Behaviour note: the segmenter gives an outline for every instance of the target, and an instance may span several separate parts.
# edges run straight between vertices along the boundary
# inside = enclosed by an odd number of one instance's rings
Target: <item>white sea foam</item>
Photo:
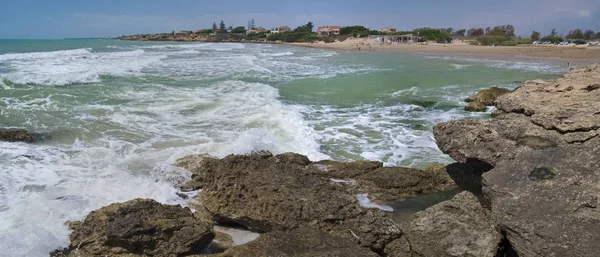
[[[118,52],[93,52],[89,49],[77,49],[62,51],[0,55],[0,59],[7,63],[9,72],[0,76],[3,79],[7,79],[15,83],[22,84],[57,85],[66,85],[76,83],[83,83],[100,82],[100,76],[104,75],[115,76],[133,76],[140,75],[141,69],[166,57],[165,55],[159,54],[148,54],[143,50],[139,49],[135,50]]]
[[[368,194],[364,193],[366,194],[357,194],[356,196],[359,201],[359,203],[362,207],[369,208],[375,208],[388,212],[393,212],[394,210],[392,207],[388,206],[379,205],[370,201],[368,197]]]
[[[32,144],[0,142],[0,172],[0,249],[18,256],[46,256],[52,250],[68,244],[68,230],[63,222],[81,219],[91,211],[102,206],[139,197],[151,198],[163,203],[185,204],[177,195],[176,185],[189,176],[173,166],[177,158],[194,153],[210,153],[221,158],[232,153],[246,153],[256,150],[267,150],[277,153],[292,151],[307,155],[313,160],[329,158],[320,152],[316,134],[306,123],[299,111],[280,102],[278,90],[265,84],[236,81],[222,81],[208,87],[177,88],[160,85],[139,85],[105,90],[98,98],[120,99],[124,103],[116,105],[91,99],[89,104],[82,103],[56,124],[67,123],[69,133],[57,135],[49,144]],[[6,97],[0,104],[9,109],[1,108],[9,117],[49,111],[64,103],[57,102],[56,97],[48,96],[28,101]],[[45,104],[35,104],[40,100]]]

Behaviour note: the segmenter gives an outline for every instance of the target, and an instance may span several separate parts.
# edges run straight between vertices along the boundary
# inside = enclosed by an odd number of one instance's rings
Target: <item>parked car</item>
[[[539,41],[533,41],[532,44],[541,44],[541,42]]]
[[[575,40],[573,43],[576,45],[580,45],[587,44],[587,42],[583,40]]]
[[[570,41],[568,40],[566,40],[561,42],[560,41],[559,45],[569,45],[570,43]]]
[[[550,41],[545,41],[543,42],[542,43],[542,44],[547,45],[552,44],[552,42]]]
[[[591,42],[587,43],[590,45],[598,45],[598,41],[596,40]]]

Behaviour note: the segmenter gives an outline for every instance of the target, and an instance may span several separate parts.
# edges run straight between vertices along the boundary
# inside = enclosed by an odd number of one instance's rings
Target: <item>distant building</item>
[[[407,34],[403,35],[372,35],[369,37],[377,39],[375,40],[381,44],[389,44],[393,43],[400,44],[411,44],[416,43],[422,40],[422,37],[411,35],[413,34]]]
[[[340,33],[341,26],[319,26],[317,29],[317,33],[323,36],[337,35],[341,34]]]
[[[263,33],[267,31],[265,29],[261,27],[259,27],[249,30],[246,31],[246,34],[248,34]]]
[[[184,30],[178,32],[176,32],[175,35],[178,36],[186,36],[192,34],[192,31]]]
[[[290,27],[286,26],[277,26],[279,27],[274,27],[271,31],[271,33],[280,33],[292,31],[292,29]]]
[[[386,27],[388,28],[384,28],[379,31],[382,32],[387,33],[391,32],[395,32],[397,31],[396,28]]]

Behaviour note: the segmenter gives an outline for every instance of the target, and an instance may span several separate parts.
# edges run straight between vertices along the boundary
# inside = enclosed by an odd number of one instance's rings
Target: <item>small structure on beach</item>
[[[319,26],[317,29],[317,33],[322,36],[338,35],[340,34],[341,26]]]
[[[396,28],[387,27],[382,29],[379,31],[385,33],[395,32],[397,31]]]
[[[246,34],[250,34],[261,33],[267,32],[267,30],[261,27],[259,27],[249,30],[246,31]]]
[[[280,26],[274,27],[271,31],[271,33],[280,33],[292,31],[292,29],[288,26],[287,26],[283,25],[285,26]]]
[[[422,37],[411,35],[413,34],[406,34],[404,35],[374,35],[369,37],[375,37],[377,41],[382,44],[385,43],[409,44],[410,44],[419,42],[422,38]]]

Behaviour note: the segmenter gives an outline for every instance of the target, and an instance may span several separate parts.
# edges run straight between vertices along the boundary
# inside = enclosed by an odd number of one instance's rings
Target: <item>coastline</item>
[[[447,44],[439,44],[435,43],[423,44],[409,44],[377,45],[371,40],[349,39],[343,42],[327,43],[320,42],[314,43],[288,43],[287,45],[310,48],[330,49],[358,51],[357,44],[364,42],[361,46],[361,51],[392,51],[412,53],[437,54],[465,57],[479,58],[483,57],[492,59],[528,61],[535,60],[565,65],[569,63],[576,66],[587,65],[594,63],[600,63],[600,47],[576,46],[544,46],[540,45],[508,46],[480,46],[472,45],[462,42]],[[366,45],[371,43],[371,49]]]

